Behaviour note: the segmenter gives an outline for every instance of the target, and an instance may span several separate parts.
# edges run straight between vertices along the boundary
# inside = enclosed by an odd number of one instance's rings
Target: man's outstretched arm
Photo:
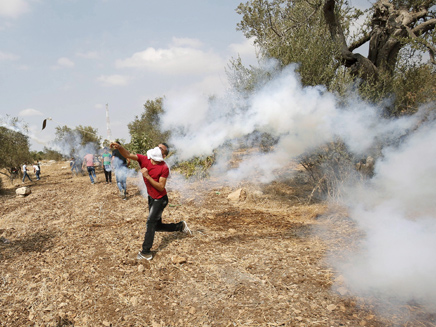
[[[138,157],[136,154],[132,154],[127,150],[119,144],[117,143],[112,143],[111,142],[110,147],[114,149],[118,149],[121,155],[127,159],[131,159],[137,161],[138,161]]]

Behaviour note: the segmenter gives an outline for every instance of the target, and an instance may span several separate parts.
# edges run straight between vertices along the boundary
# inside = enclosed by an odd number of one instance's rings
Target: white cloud
[[[104,86],[122,86],[127,85],[130,79],[130,77],[121,75],[113,74],[115,75],[111,75],[107,76],[103,75],[97,78],[97,82],[98,81]]]
[[[19,112],[19,116],[22,117],[39,116],[44,115],[39,111],[38,110],[31,108],[27,108],[29,109],[25,109]]]
[[[185,38],[179,38],[173,37],[173,45],[177,47],[188,46],[186,47],[199,48],[204,44],[199,40],[197,39]]]
[[[202,44],[198,40],[188,39],[174,39],[174,44],[165,49],[157,49],[150,47],[143,51],[134,53],[131,57],[123,60],[116,60],[116,68],[141,68],[163,73],[175,75],[184,74],[207,74],[222,71],[226,64],[225,60],[218,55],[210,51],[206,52],[196,48]]]
[[[27,1],[23,0],[0,0],[0,16],[7,17],[16,18],[21,15],[29,11],[30,7]]]
[[[17,60],[19,57],[13,54],[0,51],[0,61],[7,60]]]
[[[78,52],[77,51],[76,56],[87,59],[98,59],[100,57],[98,53],[95,51],[90,51],[88,52]]]
[[[62,57],[57,60],[58,67],[74,67],[74,62],[69,59],[65,57]]]

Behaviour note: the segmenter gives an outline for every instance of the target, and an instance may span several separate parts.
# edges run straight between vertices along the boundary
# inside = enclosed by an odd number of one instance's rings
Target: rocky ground
[[[355,299],[341,283],[341,276],[330,267],[326,259],[328,252],[352,245],[342,241],[344,234],[353,233],[353,226],[344,213],[334,213],[323,203],[307,203],[309,192],[303,184],[290,180],[257,188],[249,185],[236,185],[232,188],[220,185],[218,181],[198,181],[182,186],[179,178],[168,180],[170,204],[164,211],[165,222],[187,221],[193,233],[192,237],[181,233],[157,233],[154,246],[155,256],[151,262],[139,262],[136,257],[142,243],[148,207],[135,178],[128,178],[128,200],[120,199],[115,183],[105,184],[103,172],[98,171],[98,183],[92,185],[88,176],[71,176],[67,162],[43,162],[41,181],[24,184],[32,189],[27,197],[16,197],[15,189],[22,186],[21,181],[11,185],[4,181],[4,190],[0,197],[0,326],[293,326],[436,326],[434,317],[411,305],[398,315],[380,315],[375,311],[376,299]],[[320,237],[319,230],[331,230],[328,238]]]

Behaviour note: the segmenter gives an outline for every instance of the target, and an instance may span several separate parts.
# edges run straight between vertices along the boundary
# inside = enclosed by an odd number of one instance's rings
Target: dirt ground
[[[25,197],[15,196],[15,189],[24,185],[18,180],[13,186],[4,180],[5,191],[0,195],[0,326],[235,326],[435,326],[433,317],[421,312],[419,308],[411,306],[405,309],[416,313],[405,320],[401,315],[382,316],[375,311],[375,300],[354,298],[341,284],[341,276],[325,261],[329,251],[345,246],[340,235],[353,227],[344,215],[331,213],[324,203],[307,204],[307,191],[302,184],[290,182],[275,183],[259,188],[248,185],[238,185],[233,188],[221,186],[219,181],[193,182],[181,192],[177,178],[167,181],[170,203],[164,212],[164,222],[186,221],[193,232],[192,236],[180,233],[157,233],[154,245],[155,256],[152,261],[138,262],[136,256],[142,244],[147,214],[147,204],[133,178],[128,179],[128,200],[120,199],[115,182],[106,185],[102,171],[97,171],[98,183],[92,185],[88,176],[72,176],[67,162],[45,162],[41,167],[41,181],[26,182],[32,193]],[[314,230],[331,229],[330,238],[322,238]],[[238,188],[244,189],[235,201],[227,197]]]

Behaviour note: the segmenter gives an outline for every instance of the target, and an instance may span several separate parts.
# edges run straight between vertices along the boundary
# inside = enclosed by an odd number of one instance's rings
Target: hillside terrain
[[[0,326],[231,326],[435,326],[433,318],[412,305],[396,315],[380,315],[375,309],[377,300],[354,298],[341,283],[341,277],[328,263],[329,252],[354,246],[343,238],[353,232],[353,224],[340,209],[335,213],[323,203],[307,203],[309,191],[304,183],[289,179],[259,187],[248,185],[223,186],[218,180],[183,183],[177,178],[170,178],[167,183],[170,203],[164,212],[164,222],[186,221],[193,232],[192,236],[180,233],[157,233],[154,245],[155,256],[152,261],[140,262],[135,258],[142,244],[148,208],[136,178],[128,178],[128,195],[126,201],[120,197],[115,182],[106,185],[102,171],[97,171],[98,182],[92,186],[88,176],[72,176],[67,162],[45,162],[41,167],[41,180],[22,184],[20,180],[13,185],[4,180],[4,190],[0,197]],[[25,197],[17,197],[14,190],[23,185],[31,187],[31,194]],[[229,199],[230,194],[239,189],[238,193]]]

